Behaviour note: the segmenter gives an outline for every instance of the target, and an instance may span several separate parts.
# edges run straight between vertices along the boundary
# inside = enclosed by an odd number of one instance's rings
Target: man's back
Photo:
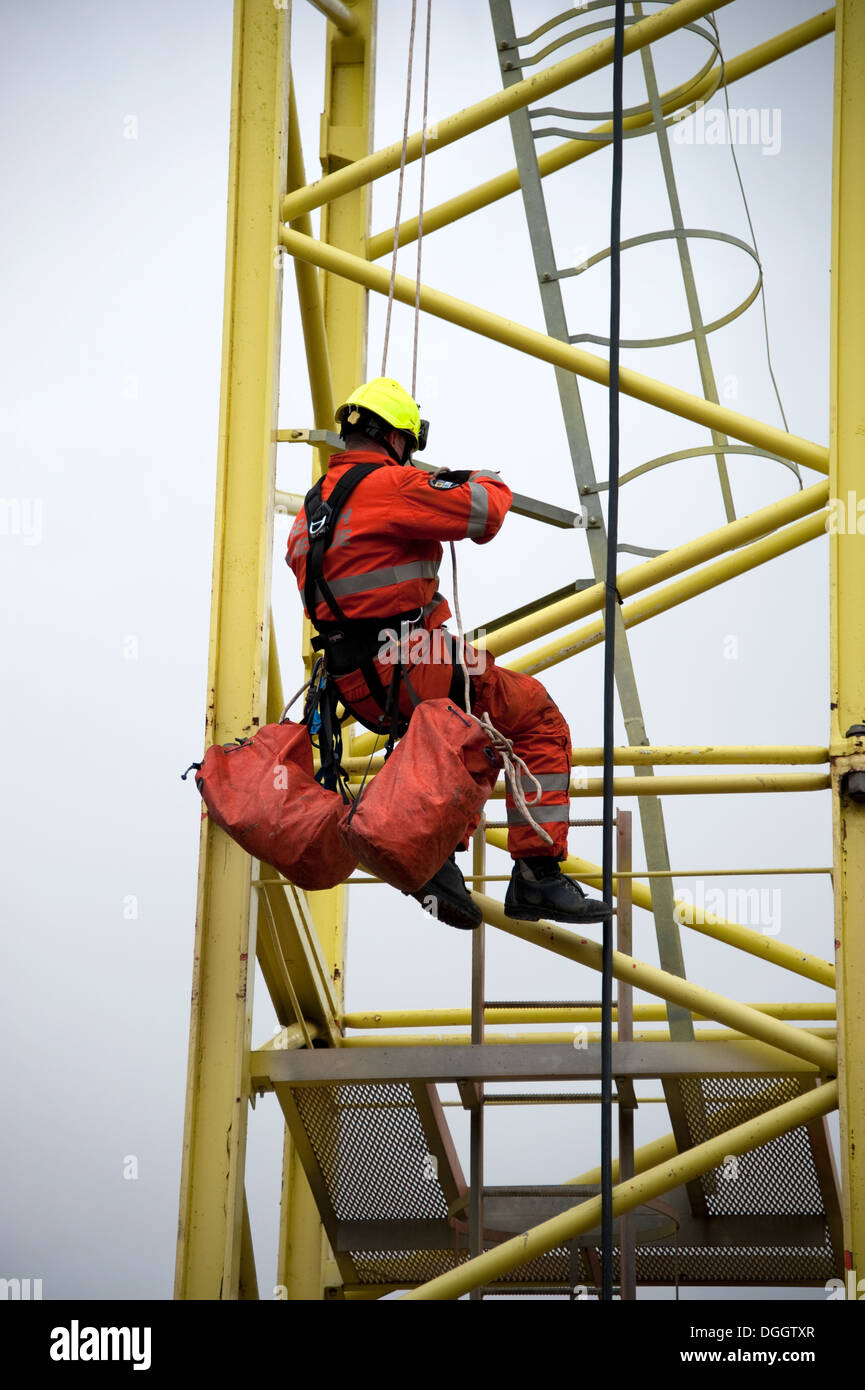
[[[444,622],[451,612],[436,588],[443,541],[469,538],[482,545],[493,538],[501,526],[513,496],[498,475],[468,471],[438,476],[393,463],[378,452],[354,449],[335,458],[322,482],[321,497],[326,501],[340,479],[356,464],[371,463],[378,465],[357,483],[341,509],[323,564],[324,577],[347,619],[379,617],[423,609],[429,626]],[[302,510],[291,527],[286,558],[303,596],[309,547],[306,516]],[[321,600],[314,615],[322,622],[335,621],[335,616]]]

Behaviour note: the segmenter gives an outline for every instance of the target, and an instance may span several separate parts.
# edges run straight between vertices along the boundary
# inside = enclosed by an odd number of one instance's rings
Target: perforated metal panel
[[[705,1202],[710,1240],[699,1245],[669,1237],[654,1244],[638,1245],[635,1253],[637,1285],[820,1285],[837,1273],[837,1254],[833,1247],[809,1131],[802,1126],[705,1174],[697,1183]],[[398,1222],[447,1221],[447,1194],[429,1158],[430,1142],[411,1087],[406,1081],[298,1086],[291,1093],[335,1222]],[[797,1078],[684,1078],[681,1083],[684,1112],[691,1142],[694,1146],[802,1093]],[[467,1260],[467,1251],[456,1249],[457,1237],[448,1249],[344,1250],[354,1280],[362,1284],[412,1284],[425,1282]],[[587,1251],[577,1251],[573,1265],[569,1248],[560,1246],[498,1279],[489,1290],[567,1292],[572,1283],[595,1285]],[[731,1241],[723,1218],[778,1217],[777,1240],[766,1241],[765,1222],[759,1243]],[[716,1244],[711,1237],[711,1219],[720,1219]],[[614,1282],[618,1281],[618,1251],[614,1252]],[[453,1173],[444,1176],[453,1189]]]
[[[336,1220],[375,1219],[401,1220],[447,1218],[447,1202],[437,1177],[430,1174],[429,1146],[408,1084],[397,1082],[296,1088],[294,1100],[309,1141],[319,1165]]]
[[[570,1281],[571,1258],[569,1250],[565,1247],[559,1247],[519,1267],[496,1281],[496,1285],[505,1284],[556,1283],[566,1287]],[[593,1280],[584,1254],[582,1250],[577,1253],[578,1283],[591,1284]]]
[[[808,1130],[801,1126],[703,1175],[700,1181],[710,1215],[782,1214],[819,1214],[823,1209],[823,1201],[817,1179]],[[798,1082],[792,1077],[762,1078],[711,1078],[684,1078],[680,1084],[685,1113],[693,1146],[722,1133],[801,1094]]]
[[[351,1257],[360,1282],[368,1284],[393,1283],[422,1283],[449,1271],[468,1258],[468,1252],[422,1250],[411,1252],[353,1252]]]
[[[730,1157],[723,1165],[704,1174],[699,1180],[709,1216],[777,1216],[786,1218],[777,1245],[706,1245],[676,1249],[672,1238],[656,1246],[639,1246],[636,1252],[637,1283],[728,1284],[813,1284],[827,1281],[838,1271],[828,1220],[823,1221],[823,1241],[796,1242],[796,1217],[823,1216],[825,1203],[818,1179],[810,1134],[804,1125],[738,1157]],[[691,1142],[694,1146],[801,1095],[801,1084],[795,1077],[759,1078],[724,1077],[682,1078],[680,1088]]]
[[[676,1250],[671,1241],[664,1247],[641,1248],[636,1251],[636,1276],[638,1284],[727,1285],[820,1285],[838,1273],[827,1228],[825,1244],[821,1247],[786,1245],[755,1247],[732,1247],[706,1246]]]

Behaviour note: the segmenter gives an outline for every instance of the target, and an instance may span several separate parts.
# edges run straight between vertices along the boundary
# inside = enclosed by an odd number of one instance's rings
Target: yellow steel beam
[[[865,1274],[865,800],[865,740],[851,732],[865,725],[865,547],[854,518],[845,529],[836,528],[830,538],[831,722],[830,744],[833,757],[833,814],[835,881],[835,941],[839,963],[839,1063],[843,1219],[846,1267]],[[830,492],[833,498],[856,498],[865,478],[865,329],[865,184],[865,7],[853,0],[837,0],[832,240]]]
[[[733,774],[660,776],[649,779],[635,776],[613,778],[613,788],[615,796],[771,793],[783,793],[828,790],[830,783],[829,773],[791,773],[787,774]],[[586,778],[571,785],[570,794],[572,798],[599,797],[603,792],[603,778]],[[505,783],[500,781],[495,785],[491,794],[493,799],[503,799],[506,794]]]
[[[314,7],[331,20],[340,32],[349,35],[356,32],[358,25],[357,16],[340,0],[310,0]],[[349,1],[353,4],[354,0]]]
[[[654,605],[655,595],[669,596],[668,608],[745,570],[779,553],[769,546],[768,551],[743,551],[742,570],[734,557],[731,570],[695,569],[703,561],[743,547],[745,543],[768,535],[783,524],[820,513],[821,521],[803,540],[821,532],[825,524],[829,482],[821,482],[736,520],[617,575],[617,588],[622,599],[638,594],[665,579],[693,569],[693,573],[680,587],[656,590],[648,617],[657,610]],[[604,607],[604,584],[596,584],[567,598],[544,605],[537,612],[498,628],[475,644],[499,656]],[[529,653],[525,660],[553,658],[548,665],[575,653],[571,649],[574,638],[586,638],[590,647],[603,639],[603,620]],[[353,737],[348,767],[363,771],[370,751],[380,739],[370,732]],[[784,550],[791,542],[798,543],[797,535],[782,531],[779,543]],[[627,749],[627,756],[639,758],[645,753],[648,761],[651,750]],[[544,666],[523,667],[515,661],[512,669],[541,670]],[[640,611],[628,606],[627,614]]]
[[[771,1018],[743,1004],[633,958],[613,952],[613,975],[658,997],[681,1005],[710,1019],[813,1062],[831,1074],[835,1073],[836,1060],[833,1048],[785,1022]],[[601,971],[601,944],[549,922],[533,923],[515,921],[505,916],[502,904],[484,895],[473,893],[486,921],[512,935],[596,970]],[[758,933],[739,927],[739,932],[764,940]],[[563,865],[564,872],[572,872],[569,859]]]
[[[243,1203],[241,1249],[237,1296],[240,1301],[258,1301],[259,1293],[247,1200],[244,1189]]]
[[[351,10],[356,25],[350,35],[340,33],[333,24],[328,25],[325,79],[325,110],[322,118],[320,159],[325,176],[368,153],[372,141],[374,52],[376,0],[358,0]],[[365,375],[367,301],[362,289],[341,277],[327,274],[321,277],[321,311],[313,314],[323,329],[324,344],[309,363],[311,380],[317,393],[317,409],[330,415],[322,424],[332,425],[334,399],[343,400]],[[338,999],[344,992],[346,902],[343,888],[310,894],[310,908],[330,970]],[[341,250],[355,254],[364,246],[368,230],[368,190],[362,187],[323,209],[321,238]],[[308,622],[305,626],[306,657],[310,657]],[[295,163],[293,171],[302,177],[302,164]]]
[[[294,259],[298,298],[306,355],[315,426],[324,429],[332,429],[334,421],[334,401],[330,362],[318,271],[310,264]],[[293,83],[290,89],[290,126],[287,174],[289,187],[294,188],[306,184],[301,139]],[[306,235],[312,235],[312,226],[309,214],[304,214],[292,226]],[[318,449],[319,460],[326,461],[326,452]]]
[[[352,34],[343,34],[332,24],[328,25],[325,73],[325,100],[321,128],[320,160],[325,176],[368,153],[372,140],[375,0],[361,0],[351,9],[355,24]],[[340,276],[322,275],[318,303],[310,285],[307,340],[315,349],[307,356],[318,424],[333,426],[334,399],[343,400],[365,375],[367,304],[363,291]],[[343,888],[310,894],[310,908],[339,998],[344,990],[346,901]],[[321,233],[324,242],[356,255],[366,242],[369,218],[367,189],[362,187],[323,209]],[[298,141],[293,148],[292,174],[302,179],[303,168]],[[309,624],[305,623],[304,638],[305,658],[310,661]]]
[[[694,570],[691,577],[696,594],[741,571],[735,566],[731,574],[694,567],[777,531],[782,525],[820,513],[823,519],[814,532],[818,535],[824,524],[829,493],[829,482],[820,482],[659,555],[617,575],[617,587],[622,600],[640,593],[663,580]],[[605,607],[604,584],[597,584],[566,598],[545,605],[535,613],[504,625],[475,643],[499,656]],[[375,734],[356,735],[351,744],[353,760],[366,758],[376,742]],[[541,657],[563,651],[561,659],[570,654],[570,636],[536,650]],[[687,585],[670,591],[657,589],[655,595],[669,594],[674,603],[693,596]],[[603,622],[578,630],[592,639],[590,646],[603,637]],[[627,757],[650,759],[651,749],[624,749]],[[760,563],[763,552],[746,554]],[[771,550],[764,558],[774,558]],[[583,762],[574,756],[574,763]]]
[[[678,1151],[674,1133],[670,1133],[635,1149],[633,1157],[633,1173],[637,1175],[665,1160],[674,1157]],[[602,1179],[602,1169],[598,1166],[572,1178],[566,1180],[567,1185],[591,1186],[600,1184]],[[619,1159],[613,1158],[613,1181],[618,1182],[620,1178]]]
[[[726,61],[723,76],[727,86],[831,32],[835,23],[835,10],[830,9]],[[517,191],[520,187],[518,170],[513,168],[433,207],[424,208],[423,232],[425,236]],[[612,140],[612,121],[594,126],[588,133],[593,138],[570,140],[538,155],[538,165],[542,177],[566,167],[606,147]],[[702,76],[664,94],[661,99],[665,116],[679,110],[684,113],[698,102],[708,99],[721,83],[721,69],[719,64]],[[392,251],[395,228],[391,227],[369,238],[367,257],[373,261]],[[410,218],[399,224],[398,245],[402,246],[417,239],[418,218]],[[625,131],[651,126],[653,116],[649,111],[623,118]],[[594,138],[610,134],[610,141]]]
[[[622,879],[628,878],[637,879],[674,878],[693,879],[703,877],[769,877],[773,876],[832,875],[832,866],[803,866],[791,867],[730,868],[657,870],[638,869],[626,872],[617,871],[617,878]],[[585,877],[602,878],[600,871],[597,875]],[[504,874],[500,880],[507,881],[509,876]],[[493,876],[487,876],[488,881]]]
[[[624,394],[793,461],[824,474],[828,472],[828,449],[822,446],[630,369],[620,368],[619,387]],[[600,384],[609,386],[609,362],[601,357],[432,288],[420,286],[420,304],[423,311]],[[389,293],[390,277],[388,270],[284,227],[279,238],[290,253],[385,296]],[[394,297],[404,304],[415,305],[416,282],[397,274],[394,284]]]
[[[614,763],[620,765],[687,765],[691,764],[724,765],[770,764],[793,765],[826,763],[829,759],[828,747],[818,745],[691,745],[687,746],[670,746],[616,747],[613,751]],[[572,766],[599,766],[603,764],[603,747],[574,747],[572,751]]]
[[[357,286],[336,275],[320,276],[310,264],[301,269],[296,261],[298,293],[316,426],[333,428],[335,397],[343,400],[365,375],[366,295]],[[322,117],[320,159],[325,176],[367,155],[372,141],[374,50],[377,0],[360,0],[352,6],[350,31],[328,24],[326,44],[324,112]],[[324,1292],[324,1270],[330,1253],[314,1200],[290,1135],[286,1130],[279,1264],[288,1300],[322,1299]],[[341,887],[308,895],[309,908],[329,976],[328,984],[341,1008],[344,995],[347,903],[345,889]],[[353,254],[362,254],[368,234],[368,191],[363,187],[329,204],[321,215],[322,240]],[[296,110],[292,105],[292,138],[289,149],[289,176],[294,187],[304,184],[305,178]],[[311,654],[309,621],[304,621],[303,652],[308,674]],[[312,481],[327,467],[328,450],[319,449]],[[308,213],[301,212],[295,225],[306,236],[313,231]]]
[[[322,1229],[315,1201],[287,1125],[284,1135],[279,1237],[277,1263],[278,1298],[288,1301],[321,1301],[323,1288]]]
[[[748,546],[743,547],[715,562],[640,597],[620,609],[625,628],[630,628],[714,588],[810,541],[825,535],[827,514],[824,510]],[[603,641],[604,622],[602,616],[576,629],[559,635],[552,642],[530,650],[507,664],[512,669],[534,675]]]
[[[814,745],[735,745],[647,746],[617,746],[613,751],[614,764],[625,766],[732,765],[800,765],[829,763],[829,747]],[[571,751],[571,765],[578,767],[602,766],[603,747],[574,747]],[[370,764],[369,757],[351,756],[343,757],[343,767],[349,772],[366,771],[368,764],[371,772],[380,771],[384,764],[384,756],[375,755]]]
[[[457,113],[434,122],[427,131],[426,151],[432,153],[612,63],[614,39],[609,37]],[[286,197],[282,210],[283,220],[288,221],[362,187],[400,167],[403,147],[400,141],[372,154],[350,156],[354,161],[350,166],[326,175],[319,181]],[[633,52],[727,4],[729,0],[679,0],[667,9],[628,27],[625,36],[625,53]],[[408,136],[405,157],[406,164],[419,160],[422,151],[423,131]]]
[[[834,1110],[838,1103],[838,1083],[834,1081],[808,1090],[800,1096],[673,1157],[667,1159],[613,1188],[613,1216],[621,1215],[721,1165],[729,1155],[739,1156]],[[464,1263],[403,1296],[408,1301],[428,1301],[458,1298],[471,1289],[485,1284],[600,1225],[602,1200],[600,1194]]]
[[[376,0],[358,0],[352,9],[358,25],[352,36],[341,35],[329,25],[325,87],[325,105],[322,119],[320,159],[325,179],[338,179],[343,171],[366,159],[372,139]],[[321,277],[324,326],[332,377],[333,402],[338,405],[365,376],[367,336],[367,296],[356,286],[337,274],[326,273]],[[323,208],[321,220],[321,239],[338,255],[362,256],[369,230],[369,192],[365,186],[357,186]],[[332,411],[328,425],[333,428]]]
[[[734,544],[737,548],[712,565],[692,570],[675,582],[652,590],[634,603],[622,605],[621,612],[626,627],[634,626],[826,533],[828,483],[821,483],[710,533],[618,576],[617,587],[622,598],[638,593],[667,574],[678,574],[710,555],[722,554]],[[603,585],[596,585],[569,598],[552,603],[534,614],[492,632],[484,644],[497,656],[581,614],[600,611],[604,605]],[[603,641],[604,623],[602,616],[578,629],[568,632],[506,664],[512,669],[535,674]],[[351,739],[352,759],[364,759],[376,744],[376,735],[367,733]],[[777,519],[802,515],[802,521],[774,532],[767,514]],[[745,538],[756,535],[764,537],[748,546],[741,544]],[[653,780],[646,794],[657,791],[657,778]]]
[[[829,773],[791,773],[787,774],[744,774],[663,776],[647,779],[634,776],[613,778],[613,791],[616,796],[700,795],[808,792],[826,790],[831,786]],[[571,798],[590,798],[602,796],[603,778],[586,778],[571,784],[570,793]],[[506,799],[507,789],[504,781],[498,781],[490,794],[492,800]],[[362,779],[355,775],[350,780],[352,785],[359,785]],[[356,764],[363,759],[351,759]]]
[[[472,1038],[470,1030],[460,1032],[439,1033],[434,1036],[418,1033],[390,1033],[384,1038],[378,1033],[353,1035],[343,1040],[342,1048],[365,1048],[435,1046],[471,1044]],[[485,1032],[484,1042],[489,1044],[512,1045],[535,1044],[541,1045],[558,1044],[573,1044],[574,1032],[514,1032],[505,1033]],[[751,1034],[736,1030],[704,1028],[695,1031],[695,1041],[752,1040]],[[670,1041],[670,1030],[665,1028],[651,1029],[635,1029],[624,1041]],[[793,1030],[802,1035],[834,1041],[837,1036],[836,1028],[817,1028]],[[601,1042],[601,1032],[588,1032],[581,1036],[581,1041]],[[613,1028],[613,1038],[618,1041],[618,1030]]]
[[[234,23],[229,196],[215,538],[206,735],[209,744],[253,733],[265,712],[270,571],[281,275],[274,247],[278,244],[279,208],[284,186],[288,41],[286,13],[267,0],[237,0]],[[243,1177],[248,1099],[246,1061],[250,1040],[255,921],[250,905],[251,859],[208,818],[202,829],[175,1295],[189,1300],[238,1297],[243,1219]]]
[[[678,920],[695,931],[780,966],[798,975],[830,988],[835,986],[835,970],[832,964],[768,935],[726,920],[695,904],[676,899],[674,906]],[[598,865],[576,856],[569,856],[562,864],[562,871],[588,883],[595,884],[601,871]],[[651,911],[651,889],[646,885],[632,881],[633,904]],[[507,847],[506,831],[489,829],[486,834],[489,841],[503,850]],[[614,874],[613,885],[616,892],[616,878]]]
[[[370,1010],[349,1012],[343,1016],[343,1026],[348,1029],[386,1029],[470,1025],[472,1011],[467,1008],[430,1008],[432,1009]],[[508,1024],[581,1022],[600,1022],[601,1008],[588,1006],[570,1007],[552,1005],[541,1007],[486,1007],[484,1013],[485,1025]],[[810,1003],[791,1002],[787,1003],[763,1002],[749,1004],[750,1008],[774,1018],[809,1021],[821,1019],[832,1020],[835,1016],[835,1006],[833,1002]],[[667,1021],[667,1011],[663,1005],[634,1004],[633,1015],[636,1021]],[[704,1016],[695,1013],[694,1021],[704,1021]],[[617,1009],[613,1005],[612,1017],[617,1018]]]

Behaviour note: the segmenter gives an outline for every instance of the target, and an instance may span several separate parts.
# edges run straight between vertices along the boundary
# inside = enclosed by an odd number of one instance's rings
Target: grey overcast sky
[[[203,747],[224,262],[232,15],[228,0],[110,4],[103,0],[2,5],[2,383],[3,766],[2,1175],[1,1276],[42,1278],[44,1298],[171,1297],[185,1085],[200,804],[178,775]],[[828,727],[828,545],[823,538],[632,631],[631,644],[651,743],[824,743]],[[730,88],[731,105],[765,111],[762,138],[736,147],[763,265],[774,368],[791,432],[828,443],[828,341],[833,37],[829,36]],[[496,466],[515,489],[572,508],[576,493],[551,369],[441,322],[421,323],[418,399],[432,423],[429,454],[437,464]],[[347,1002],[349,1009],[468,1005],[470,943],[386,888],[358,889],[351,911]],[[830,864],[830,798],[826,794],[668,798],[664,806],[673,868]],[[537,329],[543,326],[521,201],[512,196],[425,241],[423,280]],[[492,546],[459,548],[462,611],[471,627],[590,572],[584,538],[512,517]],[[599,1161],[596,1107],[490,1111],[486,1176],[490,1184],[562,1181]],[[622,490],[620,539],[663,549],[724,523],[714,465],[699,458],[654,471]],[[433,0],[432,120],[496,91],[500,79],[486,4]],[[686,226],[750,235],[728,142],[710,143],[681,129],[672,146]],[[581,261],[608,243],[610,151],[602,151],[545,183],[559,265]],[[672,334],[686,327],[685,299],[671,242],[624,255],[622,332],[629,337]],[[727,401],[745,413],[779,424],[758,304],[710,339],[714,366]],[[829,998],[820,987],[685,931],[688,977],[744,1000]],[[262,1294],[274,1283],[282,1122],[269,1098],[250,1117],[248,1187]],[[594,976],[490,931],[488,997],[595,998]],[[832,959],[830,881],[806,876],[746,880],[769,894],[778,939]],[[308,178],[317,175],[325,22],[309,4],[295,0],[292,45]],[[401,134],[409,5],[380,0],[375,145],[387,145]],[[429,158],[427,206],[514,164],[507,122]],[[656,143],[649,137],[625,144],[623,237],[671,225]],[[579,746],[601,743],[601,649],[544,674]],[[709,439],[697,426],[623,399],[621,470]],[[717,12],[727,58],[818,12],[816,0],[738,0]],[[732,246],[699,240],[692,249],[706,318],[724,314],[752,288],[754,262]],[[291,265],[286,267],[280,421],[284,427],[312,423]],[[288,522],[275,521],[274,606],[286,690],[300,685],[299,601],[283,561]],[[791,493],[799,485],[786,468],[743,454],[729,464],[739,514]],[[606,332],[608,273],[604,264],[567,286],[572,331]],[[625,363],[691,391],[701,390],[693,347],[625,351]],[[662,89],[703,66],[706,45],[689,33],[663,42],[655,54]],[[583,398],[597,473],[607,475],[606,392],[586,383]],[[596,110],[610,103],[609,72],[557,95],[556,103]],[[410,378],[411,313],[397,305],[388,370]],[[299,446],[280,455],[278,486],[304,492],[311,459]],[[396,184],[391,176],[373,194],[372,231],[392,226]],[[518,0],[517,29],[526,33],[550,16],[548,0]],[[638,1111],[637,1144],[669,1129],[664,1106]],[[658,961],[650,916],[636,912],[634,954]],[[370,375],[378,374],[384,304],[370,303]],[[276,1019],[258,979],[254,1040],[271,1034]],[[573,830],[571,849],[599,861],[600,836]],[[627,61],[626,101],[643,99],[640,59]],[[465,1117],[451,1109],[458,1146],[468,1167]],[[417,206],[417,167],[407,173],[406,206]],[[414,274],[414,246],[400,256],[400,270]],[[490,872],[504,872],[507,858],[491,853]],[[707,880],[727,892],[742,880]]]

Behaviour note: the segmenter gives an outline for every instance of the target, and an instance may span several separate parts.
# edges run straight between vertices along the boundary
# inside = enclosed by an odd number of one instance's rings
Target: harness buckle
[[[332,514],[330,505],[326,502],[322,502],[315,516],[308,524],[308,534],[311,539],[318,538],[328,528]]]

